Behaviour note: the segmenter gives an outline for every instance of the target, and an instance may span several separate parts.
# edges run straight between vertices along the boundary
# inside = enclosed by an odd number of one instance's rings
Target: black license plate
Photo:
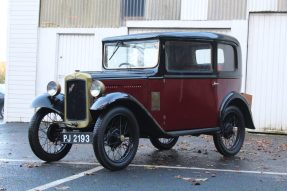
[[[72,132],[68,133],[70,132],[66,133],[62,133],[62,141],[63,143],[80,144],[91,144],[92,142],[93,137],[93,133],[89,132],[82,132],[76,133]]]

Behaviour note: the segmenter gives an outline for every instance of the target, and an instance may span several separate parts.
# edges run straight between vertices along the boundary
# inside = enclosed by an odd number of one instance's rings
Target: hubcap
[[[125,139],[125,136],[123,135],[120,136],[120,140],[122,143]]]
[[[230,124],[228,124],[225,128],[223,134],[224,138],[229,139],[230,139],[235,132],[234,129],[237,127],[234,127]]]
[[[50,125],[47,130],[47,135],[48,139],[52,142],[55,142],[59,137],[61,130],[59,130],[59,126],[56,124],[54,123]]]
[[[131,151],[133,147],[133,141],[131,137],[130,138],[129,126],[129,122],[127,117],[120,115],[118,115],[113,118],[108,125],[105,133],[104,142],[104,146],[106,154],[109,159],[114,162],[120,162],[124,160],[129,154]]]

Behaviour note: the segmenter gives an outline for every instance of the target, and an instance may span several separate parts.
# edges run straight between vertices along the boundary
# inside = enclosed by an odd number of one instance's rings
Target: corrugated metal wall
[[[287,0],[199,0],[117,0],[41,0],[40,27],[55,27],[78,28],[100,28],[125,26],[126,21],[131,20],[246,20],[249,11],[287,11]]]
[[[209,0],[182,0],[181,5],[181,20],[207,20],[208,1]]]
[[[248,11],[254,12],[255,11],[276,11],[277,9],[278,0],[249,0],[247,1],[248,5]]]
[[[181,0],[146,0],[146,4],[145,19],[148,20],[180,20],[181,2]]]
[[[180,20],[181,0],[41,0],[40,27],[56,27],[83,28],[118,27],[125,24],[125,20]]]
[[[226,28],[222,29],[218,29],[202,28],[201,29],[197,28],[168,28],[170,29],[166,28],[129,28],[129,34],[145,33],[150,32],[171,32],[175,31],[190,32],[213,32],[217,33],[226,34],[230,33],[231,29]]]
[[[281,11],[287,11],[287,0],[278,0],[278,10]]]
[[[287,91],[286,87],[287,81],[287,56],[286,52],[287,48],[287,13],[263,13],[259,14],[251,13],[250,17],[249,26],[248,51],[247,68],[247,76],[246,91],[253,95],[253,101],[252,108],[255,125],[258,130],[266,130],[287,131],[287,101],[286,97]]]
[[[38,29],[38,22],[39,0],[28,0],[24,1],[20,0],[9,0],[9,8],[8,37],[8,48],[6,81],[7,91],[5,97],[5,121],[11,122],[12,121],[22,121],[26,122],[30,120],[34,110],[30,107],[31,103],[35,96],[35,89],[37,57]]]
[[[241,19],[246,19],[246,0],[209,0],[208,11],[208,19],[211,20],[222,20]]]
[[[63,27],[78,28],[101,27],[120,27],[121,17],[120,13],[121,1],[119,0],[41,0],[40,26],[41,27]]]

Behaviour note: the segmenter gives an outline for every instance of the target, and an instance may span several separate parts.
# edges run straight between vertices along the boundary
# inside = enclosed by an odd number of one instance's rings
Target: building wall
[[[208,0],[199,0],[201,1],[195,0],[182,0],[181,5],[181,20],[207,20],[208,6]]]
[[[212,30],[226,33],[236,37],[240,41],[242,49],[243,65],[243,85],[242,90],[246,90],[245,83],[248,46],[248,26],[250,15],[256,12],[267,12],[265,17],[269,17],[270,12],[287,12],[287,0],[199,0],[145,0],[142,8],[136,10],[145,12],[142,14],[133,12],[128,16],[126,15],[123,2],[129,3],[129,8],[138,5],[141,0],[41,0],[41,13],[40,10],[40,0],[10,0],[9,21],[8,47],[6,84],[7,90],[5,105],[5,121],[29,121],[35,110],[29,107],[35,95],[45,92],[46,83],[51,80],[59,80],[59,38],[68,35],[73,42],[77,42],[74,38],[81,38],[81,35],[91,35],[94,37],[93,42],[88,43],[95,51],[94,59],[97,65],[96,70],[100,68],[101,58],[101,39],[104,37],[124,34],[128,34],[128,31],[133,31],[194,30]],[[64,65],[61,69],[63,72],[72,70]],[[77,58],[83,55],[85,50],[77,52]],[[258,121],[259,119],[255,116],[256,125],[265,124]],[[77,46],[77,43],[73,45],[66,44],[68,46]],[[251,88],[255,84],[249,84]],[[74,66],[79,67],[82,63]],[[277,128],[281,124],[276,124]]]
[[[121,1],[117,0],[55,0],[41,0],[40,26],[41,27],[48,27],[53,28],[57,27],[66,28],[83,28],[106,27],[120,27],[121,17],[120,11],[121,9]]]
[[[281,1],[279,0],[247,0],[247,5],[248,11],[252,12],[257,11],[277,11],[278,9],[278,1]]]
[[[241,20],[246,18],[246,1],[248,0],[237,0],[233,1],[229,0],[209,0],[208,9],[208,20]]]
[[[94,39],[93,40],[92,44],[86,45],[93,49],[94,59],[95,60],[94,65],[89,65],[83,60],[77,64],[74,68],[67,66],[61,69],[62,72],[67,71],[59,75],[65,75],[72,72],[76,69],[85,70],[101,70],[102,50],[102,44],[101,40],[106,37],[127,34],[127,28],[123,27],[124,28],[107,28],[89,29],[85,29],[69,28],[71,29],[63,28],[39,28],[39,50],[37,68],[36,94],[36,96],[46,91],[46,86],[49,81],[53,80],[62,82],[61,81],[62,76],[59,78],[57,70],[58,70],[58,58],[63,55],[59,55],[59,35],[71,35],[75,36],[88,35],[92,35]],[[82,51],[76,52],[75,50],[71,56],[72,57],[81,57],[83,52],[87,52],[86,47],[81,47]],[[68,44],[66,48],[74,48],[80,44]]]
[[[287,0],[278,0],[278,11],[285,11],[286,13],[287,9]]]
[[[181,0],[146,0],[145,15],[145,20],[180,20],[181,4]]]
[[[33,113],[33,109],[30,108],[31,101],[34,97],[36,88],[35,85],[37,69],[36,67],[37,61],[38,28],[39,0],[10,0],[8,13],[9,13],[8,31],[8,50],[7,61],[6,86],[5,114],[5,121],[29,121]]]

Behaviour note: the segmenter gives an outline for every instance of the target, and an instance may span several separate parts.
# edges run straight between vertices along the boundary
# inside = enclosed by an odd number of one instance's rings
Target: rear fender
[[[246,128],[252,129],[256,129],[254,125],[250,106],[246,99],[240,94],[236,92],[231,92],[231,93],[227,95],[221,105],[220,110],[220,122],[222,118],[225,110],[228,106],[232,105],[238,107],[241,111],[244,117],[245,121]]]

